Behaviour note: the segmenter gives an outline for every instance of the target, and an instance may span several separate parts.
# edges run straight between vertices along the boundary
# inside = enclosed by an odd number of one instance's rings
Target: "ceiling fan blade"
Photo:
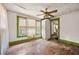
[[[45,8],[46,13],[48,9],[49,8]]]
[[[56,10],[54,10],[47,13],[53,13],[58,11]]]
[[[49,14],[48,13],[49,16],[54,17],[53,15]]]
[[[40,16],[45,14],[39,14],[36,16]]]

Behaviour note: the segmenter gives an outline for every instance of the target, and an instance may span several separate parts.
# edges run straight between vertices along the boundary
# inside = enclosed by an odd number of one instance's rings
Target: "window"
[[[41,35],[41,21],[38,21],[33,19],[29,19],[25,17],[17,16],[17,37],[30,37],[28,36],[33,37],[40,37]]]
[[[36,24],[36,36],[39,36],[40,38],[41,34],[41,29],[42,31],[41,26],[41,21],[37,21]]]
[[[18,16],[17,17],[17,27],[18,31],[17,29],[17,35],[18,37],[22,37],[27,35],[26,26],[26,18]]]
[[[34,36],[36,31],[36,21],[31,19],[27,19],[27,32],[28,36]]]

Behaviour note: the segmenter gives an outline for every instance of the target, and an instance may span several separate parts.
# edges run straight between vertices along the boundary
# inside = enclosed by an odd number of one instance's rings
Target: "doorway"
[[[60,36],[60,18],[53,18],[55,19],[51,19],[50,22],[50,29],[51,39],[54,39],[59,40]]]

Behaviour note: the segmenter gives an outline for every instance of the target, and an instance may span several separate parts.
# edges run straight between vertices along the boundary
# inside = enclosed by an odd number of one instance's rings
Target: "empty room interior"
[[[79,55],[79,4],[77,3],[1,3],[0,6],[0,55]]]

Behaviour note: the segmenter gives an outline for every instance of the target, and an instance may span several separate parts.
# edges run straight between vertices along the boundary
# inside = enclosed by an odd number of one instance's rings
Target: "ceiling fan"
[[[43,15],[44,16],[42,20],[43,20],[50,17],[54,17],[55,16],[51,14],[54,13],[58,12],[57,11],[57,10],[48,11],[48,8],[45,8],[45,12],[44,10],[40,10],[43,14],[36,15],[39,16]]]

